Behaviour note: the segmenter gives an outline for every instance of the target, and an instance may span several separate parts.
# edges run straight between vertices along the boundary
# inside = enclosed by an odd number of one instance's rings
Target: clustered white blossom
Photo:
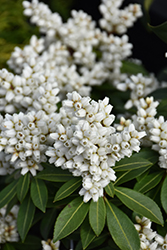
[[[160,155],[159,160],[159,165],[162,169],[163,168],[167,169],[167,120],[166,122],[163,116],[161,116],[157,119],[154,119],[153,124],[153,128],[150,129],[151,137],[150,135],[150,140],[156,144],[154,144],[152,145],[152,149],[159,152]]]
[[[60,241],[58,241],[54,243],[53,244],[53,240],[48,239],[47,241],[42,240],[41,242],[42,244],[42,250],[59,250],[60,245]]]
[[[99,7],[99,9],[102,14],[103,18],[101,19],[100,20],[100,25],[101,27],[109,32],[111,32],[119,34],[125,33],[129,27],[133,26],[134,22],[138,19],[137,18],[142,16],[142,12],[141,7],[139,4],[131,4],[124,8],[125,9],[120,9],[121,6],[123,2],[123,0],[102,0],[102,4]]]
[[[17,216],[19,208],[17,205],[14,205],[13,207],[7,215],[6,214],[6,210],[7,206],[4,207],[0,209],[0,245],[1,243],[10,242],[15,242],[19,241],[19,235],[17,229]]]
[[[151,227],[152,222],[144,216],[142,219],[137,216],[136,217],[136,222],[139,223],[134,225],[139,234],[140,242],[140,250],[163,250],[167,249],[167,233],[165,237],[163,237],[160,235],[155,231],[153,231],[153,229]]]
[[[143,76],[143,74],[142,73],[138,73],[140,74],[130,76],[130,78],[127,78],[125,82],[124,83],[120,83],[116,85],[116,88],[122,91],[125,91],[129,89],[131,90],[130,95],[130,99],[126,102],[125,107],[126,109],[130,109],[133,106],[139,107],[137,106],[140,105],[140,99],[145,97],[151,93],[152,91],[157,89],[159,84],[157,80],[154,76],[154,75],[147,76]]]
[[[55,140],[53,147],[49,147],[45,154],[50,157],[49,162],[55,164],[55,166],[67,169],[75,176],[82,176],[82,188],[79,193],[80,195],[84,195],[84,202],[88,202],[91,198],[95,201],[97,201],[99,197],[103,196],[103,188],[108,185],[110,181],[115,181],[116,177],[114,172],[111,167],[115,165],[115,162],[120,160],[126,156],[130,157],[133,151],[139,152],[140,148],[140,139],[145,136],[145,132],[138,132],[132,123],[120,133],[115,133],[115,128],[111,126],[116,116],[110,114],[112,107],[109,103],[109,99],[107,97],[102,101],[97,102],[87,97],[81,97],[77,92],[67,93],[67,100],[63,101],[62,112],[64,109],[64,116],[62,122],[56,125],[57,131],[50,134],[51,138]]]

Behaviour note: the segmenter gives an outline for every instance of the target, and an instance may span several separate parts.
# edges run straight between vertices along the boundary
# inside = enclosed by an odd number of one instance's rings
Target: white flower
[[[42,248],[43,246],[42,250],[59,250],[60,245],[60,241],[58,241],[54,243],[53,244],[53,240],[48,239],[47,241],[42,240],[41,242],[42,244]]]

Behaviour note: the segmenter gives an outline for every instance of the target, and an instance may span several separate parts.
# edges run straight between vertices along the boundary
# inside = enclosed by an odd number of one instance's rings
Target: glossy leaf
[[[39,208],[41,211],[45,212],[47,202],[48,198],[48,193],[47,188],[44,182],[44,181],[36,179],[37,178],[33,178],[32,180],[31,187],[31,197],[33,202],[35,206]]]
[[[43,238],[43,239],[47,240],[52,227],[53,227],[54,223],[55,223],[56,215],[57,215],[56,208],[52,208],[54,209],[49,209],[46,213],[44,217],[41,222],[40,227],[40,231]]]
[[[90,244],[96,236],[91,227],[89,223],[89,219],[87,218],[86,218],[83,223],[81,227],[80,233],[81,237],[82,245],[83,249],[86,249]]]
[[[132,222],[125,213],[124,213],[118,208],[116,206],[106,199],[107,219],[107,225],[110,233],[112,237],[115,242],[120,248],[122,250],[139,250],[140,248],[140,241],[138,233],[135,228]]]
[[[143,148],[139,151],[141,152],[136,153],[132,156],[135,161],[136,156],[137,158],[141,158],[146,159],[149,161],[153,163],[151,164],[154,164],[158,162],[159,158],[159,154],[151,149],[152,148]]]
[[[135,187],[133,188],[137,191],[138,191],[142,193],[146,193],[147,192],[156,186],[161,180],[163,176],[163,172],[159,172],[161,171],[157,172],[156,172],[149,175],[147,175],[143,178],[142,178],[140,182],[136,183]]]
[[[0,208],[1,208],[11,201],[13,199],[16,194],[16,189],[18,181],[19,180],[16,180],[14,181],[5,187],[0,193]]]
[[[167,175],[164,180],[162,185],[160,197],[161,199],[162,206],[166,213],[167,213]]]
[[[104,232],[98,237],[96,237],[88,247],[87,250],[95,248],[95,249],[99,249],[99,246],[105,242],[109,235],[108,232]]]
[[[120,187],[116,187],[115,189],[115,193],[120,200],[129,208],[134,211],[140,214],[145,217],[149,218],[152,221],[158,224],[163,224],[163,218],[160,210],[158,206],[153,200],[146,196],[136,191],[132,190],[128,188]]]
[[[110,182],[105,188],[106,193],[111,197],[113,198],[115,193],[114,188],[113,182]]]
[[[145,159],[138,157],[133,157],[133,156],[129,158],[125,158],[123,159],[114,166],[113,168],[116,172],[121,171],[126,171],[130,170],[139,169],[143,167],[145,167],[153,165],[151,162]]]
[[[17,204],[18,201],[17,196],[16,194],[12,199],[7,205],[5,216],[7,215],[15,204]]]
[[[40,172],[36,177],[36,178],[45,180],[55,182],[65,182],[73,178],[72,174],[67,170],[63,170],[60,168],[55,167],[52,167],[48,168]]]
[[[89,221],[92,228],[96,235],[99,236],[103,229],[105,224],[106,214],[106,209],[104,201],[102,197],[100,197],[97,202],[95,202],[92,200],[91,200],[89,212]]]
[[[131,170],[125,171],[123,171],[117,172],[117,178],[115,182],[114,181],[114,186],[117,185],[117,186],[121,184],[131,180],[134,179],[142,174],[148,170],[151,166],[152,165],[147,165],[149,166],[144,166],[138,169]]]
[[[28,173],[26,174],[21,176],[19,179],[17,187],[17,196],[20,202],[22,202],[24,199],[27,193],[29,188],[30,178],[30,174]]]
[[[22,240],[23,241],[24,241],[29,230],[31,226],[34,216],[35,211],[35,207],[29,195],[27,195],[27,196],[24,200],[20,206],[20,208],[18,214],[17,221],[17,225],[18,231]]]
[[[56,221],[54,229],[54,239],[53,237],[54,242],[55,242],[65,237],[74,231],[80,226],[87,214],[89,209],[89,205],[88,203],[84,203],[82,197],[78,197],[68,204],[60,213]]]
[[[61,187],[57,192],[54,199],[54,202],[65,198],[71,194],[78,188],[81,186],[82,182],[81,178],[74,178],[70,180],[63,185]]]
[[[148,25],[151,31],[153,31],[160,39],[166,43],[167,43],[167,21],[159,25],[155,26],[153,26],[149,24]]]

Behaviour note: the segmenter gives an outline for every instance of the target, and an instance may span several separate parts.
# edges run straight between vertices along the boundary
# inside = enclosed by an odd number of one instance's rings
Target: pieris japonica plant
[[[65,23],[59,13],[53,13],[46,4],[37,0],[23,1],[24,14],[29,18],[30,23],[39,27],[41,38],[34,35],[30,38],[30,42],[23,48],[15,47],[7,63],[9,67],[0,69],[0,206],[0,249],[7,250],[66,250],[96,249],[101,250],[142,250],[147,249],[154,250],[167,249],[167,126],[167,115],[165,105],[167,105],[167,82],[165,78],[160,81],[152,72],[148,72],[138,59],[133,59],[132,45],[127,34],[127,29],[133,26],[135,21],[143,15],[142,8],[139,4],[130,3],[124,7],[123,0],[102,0],[99,9],[101,17],[98,23],[93,20],[91,16],[83,11],[72,10],[71,15]],[[166,24],[157,27],[149,27],[163,38]]]

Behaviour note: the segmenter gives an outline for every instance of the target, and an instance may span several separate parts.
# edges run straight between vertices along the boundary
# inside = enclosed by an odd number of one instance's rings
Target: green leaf
[[[167,99],[163,99],[163,101],[162,99],[159,105],[158,104],[157,110],[158,116],[162,116],[161,115],[166,117],[166,111],[167,103]]]
[[[24,199],[27,193],[29,188],[30,178],[30,174],[28,173],[26,174],[21,176],[19,179],[17,187],[17,196],[20,202],[22,202]]]
[[[163,218],[160,210],[158,206],[153,200],[146,196],[138,192],[127,188],[121,187],[115,187],[115,193],[120,200],[129,208],[134,211],[140,214],[145,217],[149,218],[152,221],[158,224],[163,224]]]
[[[99,246],[103,244],[105,242],[109,235],[107,231],[107,233],[106,232],[102,233],[99,237],[96,237],[88,247],[87,250],[92,249],[92,248],[99,249]]]
[[[16,180],[14,181],[5,187],[0,193],[0,208],[1,208],[11,201],[14,197],[16,194],[16,188],[18,181],[19,180]]]
[[[166,213],[167,213],[167,175],[164,180],[162,185],[160,197],[161,199],[162,206]]]
[[[60,168],[58,168],[50,166],[50,168],[48,168],[40,172],[36,177],[37,178],[49,181],[58,182],[65,182],[73,178],[72,174],[67,170],[63,170]]]
[[[144,0],[144,7],[147,12],[148,12],[154,0]]]
[[[166,43],[167,43],[167,21],[163,23],[162,24],[157,26],[153,26],[149,24],[148,25],[148,26],[152,32],[154,32],[160,39]]]
[[[29,195],[28,194],[20,206],[20,208],[18,214],[17,221],[17,225],[18,231],[22,240],[23,241],[24,241],[27,234],[31,226],[34,216],[35,211],[35,207]]]
[[[124,61],[122,62],[121,73],[127,73],[136,75],[137,74],[140,72],[141,73],[144,75],[147,75],[148,73],[146,69],[144,68],[142,64],[138,64],[133,62],[129,60]]]
[[[140,158],[146,159],[154,164],[158,162],[159,158],[159,154],[151,149],[152,148],[142,148],[139,153],[136,153],[132,156],[135,161],[135,157]]]
[[[3,250],[15,250],[14,246],[13,245],[9,243],[5,243],[3,247]]]
[[[71,194],[78,188],[80,187],[82,183],[82,179],[80,178],[74,178],[70,180],[63,185],[61,187],[57,192],[54,199],[54,202],[65,198]]]
[[[83,249],[86,249],[90,244],[96,236],[91,227],[89,223],[89,220],[86,216],[86,218],[81,226],[81,230],[80,232],[82,244]]]
[[[105,198],[107,206],[107,225],[110,233],[112,237],[115,242],[120,248],[122,250],[139,250],[140,248],[140,241],[138,233],[135,228],[132,222],[125,213],[124,213],[118,208],[113,204]]]
[[[117,186],[121,184],[131,180],[139,176],[149,169],[152,166],[150,165],[146,166],[144,166],[138,169],[131,170],[125,171],[123,171],[117,172],[117,178],[115,182],[114,181],[114,186],[117,185]]]
[[[114,186],[112,182],[110,182],[105,188],[106,193],[111,197],[113,198],[115,193],[114,188]]]
[[[151,95],[148,96],[152,96],[156,99],[158,99],[163,100],[161,99],[166,99],[167,97],[166,92],[167,94],[167,88],[160,88],[156,90],[149,94]]]
[[[12,197],[12,199],[7,205],[5,216],[8,214],[15,204],[17,204],[18,201],[17,196],[16,194],[13,199]]]
[[[47,188],[44,182],[44,181],[36,179],[37,178],[33,178],[32,180],[31,187],[31,197],[33,202],[35,206],[39,208],[42,212],[45,212],[47,202],[48,198],[48,193]]]
[[[31,235],[27,235],[26,240],[25,238],[24,244],[21,242],[16,242],[12,243],[16,248],[18,250],[41,250],[42,248],[41,243],[41,239],[35,236]]]
[[[101,233],[103,229],[105,224],[106,214],[106,209],[104,201],[102,197],[100,197],[97,202],[95,202],[92,200],[91,200],[89,212],[89,221],[91,226],[93,230],[97,236]]]
[[[41,222],[40,227],[40,231],[42,236],[44,240],[47,240],[52,227],[54,226],[52,225],[54,225],[57,213],[56,210],[57,212],[56,208],[52,208],[54,209],[49,209],[46,213],[44,217]]]
[[[89,205],[88,203],[84,203],[81,197],[78,197],[68,204],[60,213],[56,221],[54,231],[54,236],[53,241],[55,242],[65,237],[74,231],[80,226],[87,214],[89,209]]]
[[[143,167],[151,166],[153,165],[152,162],[149,161],[140,157],[133,156],[129,158],[125,158],[123,159],[112,168],[117,172],[120,171],[125,171],[137,169],[141,169]]]
[[[156,186],[160,182],[162,178],[164,173],[160,171],[158,172],[153,173],[149,175],[148,175],[141,179],[141,181],[135,184],[137,185],[134,186],[134,190],[139,191],[137,192],[145,193],[147,192]]]

